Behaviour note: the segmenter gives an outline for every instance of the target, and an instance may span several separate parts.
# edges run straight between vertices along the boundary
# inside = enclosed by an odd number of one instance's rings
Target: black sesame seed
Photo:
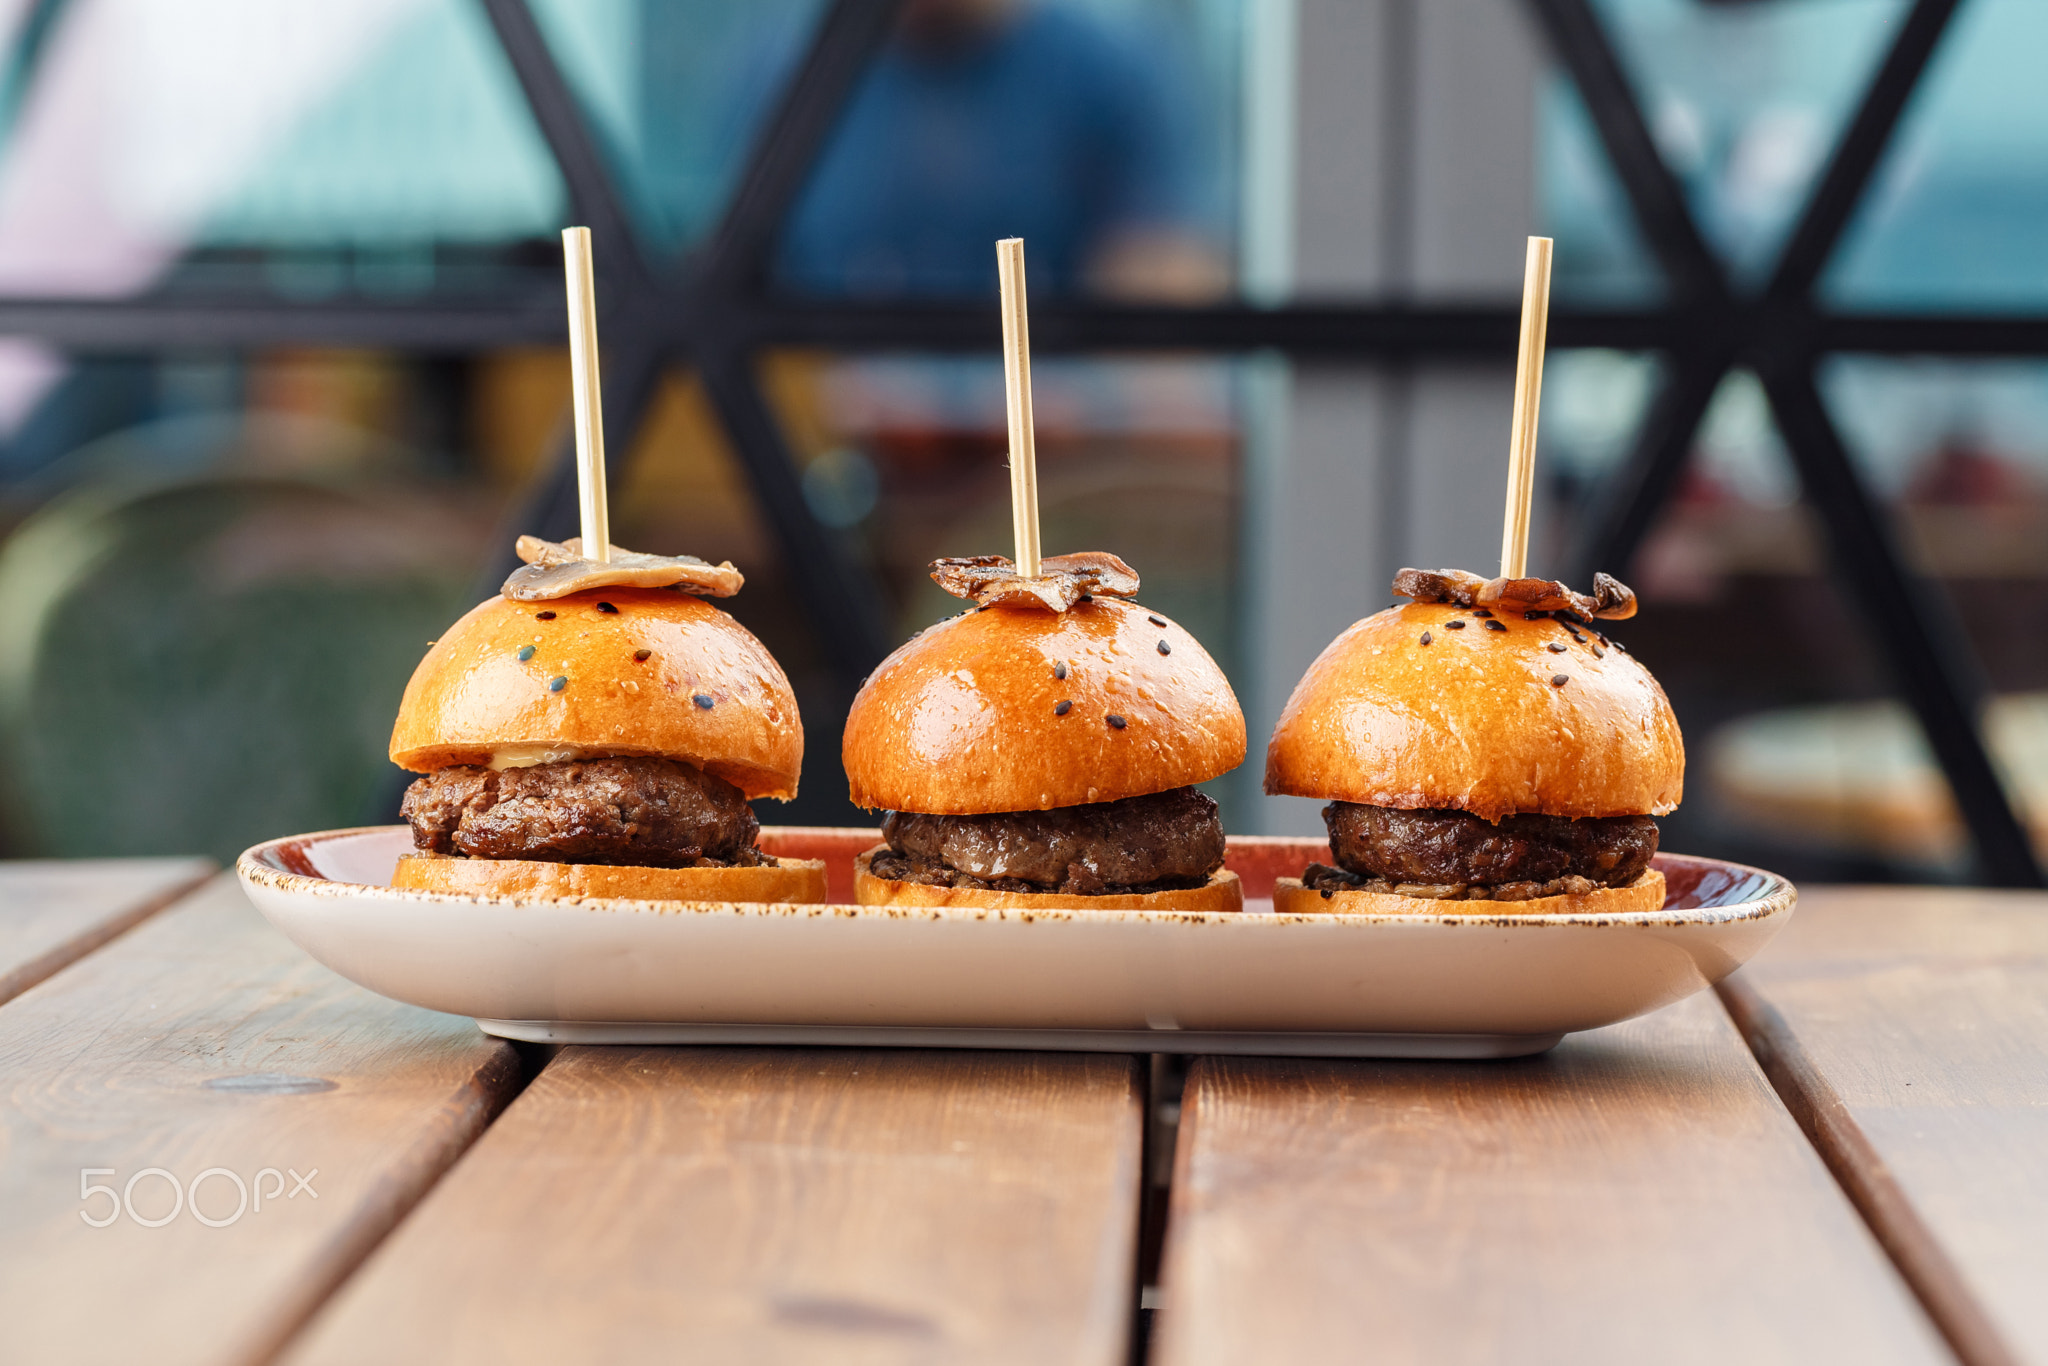
[[[1454,619],[1444,623],[1446,629],[1455,630],[1460,630],[1465,628],[1467,623],[1461,619]]]
[[[1158,653],[1162,655],[1170,655],[1171,651],[1171,646],[1166,640],[1162,639],[1157,644]]]
[[[604,601],[600,601],[596,605],[598,611],[607,614],[617,614],[619,610],[614,604]]]
[[[1549,651],[1556,653],[1563,653],[1569,648],[1559,642],[1549,642],[1546,647]]]
[[[1432,641],[1432,633],[1426,630],[1420,635],[1420,644],[1427,647]]]
[[[1482,619],[1492,617],[1490,610],[1484,608],[1474,609],[1474,616]]]
[[[636,662],[644,662],[650,658],[652,653],[650,649],[641,648],[635,651],[633,657]]]
[[[544,621],[555,619],[557,614],[551,610],[545,610],[536,614],[536,619]]]
[[[1332,899],[1334,894],[1333,889],[1325,888],[1320,890],[1319,894],[1322,899],[1327,900]]]
[[[1077,602],[1082,603],[1092,603],[1094,597],[1090,594],[1083,594],[1078,597]]]
[[[1490,630],[1499,631],[1507,631],[1505,626],[1501,621],[1489,619],[1485,623],[1485,627]]]
[[[1531,610],[1524,612],[1524,619],[1530,621],[1541,620],[1547,618],[1549,613],[1541,611]]]
[[[1597,644],[1592,646],[1592,652],[1596,658],[1604,658],[1605,651]]]
[[[708,694],[698,693],[693,695],[693,701],[699,708],[707,710],[712,709],[714,705],[714,699]]]
[[[1156,626],[1165,627],[1168,623],[1162,618],[1156,615],[1148,614],[1148,621]]]
[[[1568,681],[1568,676],[1561,673],[1552,675],[1550,682],[1553,687],[1563,687]]]
[[[1625,654],[1629,652],[1625,648],[1618,640],[1608,641],[1612,648]]]
[[[1062,700],[1056,704],[1054,709],[1056,715],[1063,716],[1069,713],[1072,707],[1071,700]]]
[[[566,686],[568,681],[565,676],[557,676],[551,680],[547,686],[550,692],[561,692]]]
[[[1110,726],[1120,730],[1125,728],[1127,724],[1126,719],[1119,715],[1112,714],[1107,716],[1107,721]]]
[[[531,659],[535,652],[535,647],[532,645],[527,645],[520,648],[516,654],[517,659],[523,662]]]
[[[1066,664],[1062,661],[1055,664],[1053,672],[1055,679],[1063,681],[1068,677],[1068,669]]]

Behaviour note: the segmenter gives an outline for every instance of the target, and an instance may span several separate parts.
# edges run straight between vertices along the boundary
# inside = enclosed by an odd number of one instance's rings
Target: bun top
[[[1578,818],[1668,813],[1681,801],[1685,754],[1677,721],[1659,684],[1637,660],[1603,641],[1595,628],[1545,617],[1531,621],[1518,611],[1480,617],[1458,604],[1419,602],[1383,611],[1354,624],[1327,647],[1293,691],[1268,748],[1266,792],[1405,809],[1463,809],[1490,821],[1522,811]]]
[[[433,645],[407,685],[392,736],[389,757],[401,767],[422,773],[453,765],[489,763],[499,751],[567,757],[650,754],[694,764],[756,797],[794,797],[804,748],[801,721],[788,681],[768,649],[732,617],[700,598],[669,590],[614,586],[544,601],[517,602],[496,596],[469,611]]]
[[[1241,764],[1247,743],[1242,711],[1221,671],[1193,635],[1133,602],[1098,597],[1060,612],[1000,605],[959,615],[925,630],[894,652],[862,686],[847,721],[843,752],[852,801],[862,807],[950,815],[1039,810],[1143,795],[1208,780]]]

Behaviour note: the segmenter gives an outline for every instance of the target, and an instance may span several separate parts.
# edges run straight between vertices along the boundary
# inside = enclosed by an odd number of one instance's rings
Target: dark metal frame
[[[1985,687],[1953,614],[1909,568],[1882,507],[1863,482],[1817,390],[1816,366],[1827,353],[2048,356],[2048,317],[1879,315],[1826,309],[1814,290],[1960,0],[1914,0],[1760,294],[1741,296],[1700,232],[1681,187],[1658,153],[1620,59],[1588,0],[1522,0],[1582,95],[1672,297],[1656,309],[1553,311],[1552,344],[1660,351],[1667,375],[1625,464],[1610,480],[1575,565],[1582,582],[1594,567],[1625,568],[1671,495],[1710,399],[1731,367],[1750,367],[1763,383],[1808,499],[1826,529],[1834,567],[1920,719],[1975,839],[1982,878],[1997,885],[2048,886],[1979,738]],[[698,374],[793,572],[793,582],[843,683],[850,689],[891,646],[881,591],[840,532],[816,521],[802,496],[794,460],[755,373],[758,354],[779,345],[852,350],[990,350],[998,334],[993,303],[870,305],[779,298],[768,289],[766,265],[779,227],[860,76],[885,42],[898,0],[832,0],[799,68],[755,143],[734,199],[706,242],[673,267],[650,256],[635,230],[594,132],[524,0],[480,0],[568,188],[572,215],[594,234],[606,357],[605,426],[626,450],[671,362],[686,360]],[[211,302],[169,296],[117,302],[0,299],[0,331],[83,351],[320,342],[455,352],[561,337],[560,304],[528,298],[465,306]],[[1071,302],[1033,309],[1033,345],[1042,351],[1265,350],[1399,362],[1511,357],[1517,324],[1514,300],[1491,306],[1150,307]],[[561,450],[524,511],[524,526],[565,535],[576,521],[572,463]],[[21,95],[62,1],[42,0],[0,83],[0,118]]]

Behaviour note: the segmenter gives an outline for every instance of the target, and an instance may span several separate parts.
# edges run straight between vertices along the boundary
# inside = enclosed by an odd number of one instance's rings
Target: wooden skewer
[[[1548,237],[1528,237],[1513,411],[1510,456],[1501,557],[1501,574],[1505,579],[1526,577],[1528,538],[1549,299],[1553,240]]]
[[[997,242],[1002,316],[1002,326],[1016,571],[1023,578],[1037,577],[1040,572],[1040,546],[1023,239],[1011,238]]]
[[[582,545],[584,559],[601,563],[610,562],[609,519],[594,294],[591,235],[586,227],[571,227],[562,231],[567,298]]]

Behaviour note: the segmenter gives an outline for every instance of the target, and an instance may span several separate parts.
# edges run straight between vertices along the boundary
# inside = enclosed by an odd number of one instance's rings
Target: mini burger
[[[750,798],[795,796],[804,744],[798,710],[783,670],[753,634],[704,599],[736,593],[743,578],[730,564],[634,554],[615,547],[604,564],[583,560],[579,540],[556,544],[522,536],[518,551],[527,564],[508,579],[501,594],[473,608],[431,647],[405,689],[390,745],[391,761],[419,774],[402,801],[418,852],[400,860],[394,886],[488,895],[818,902],[826,895],[822,862],[779,860],[761,851]]]
[[[844,763],[855,804],[885,811],[882,843],[857,861],[856,900],[862,904],[1028,908],[1048,906],[1215,911],[1242,909],[1239,879],[1223,869],[1225,842],[1215,802],[1192,787],[1239,765],[1247,745],[1242,712],[1222,672],[1191,634],[1133,601],[1139,577],[1111,554],[1075,554],[1042,560],[1040,575],[1025,580],[1000,556],[937,561],[932,578],[977,607],[923,631],[891,655],[859,690],[845,729]]]
[[[1654,677],[1595,624],[1635,614],[1635,595],[1607,575],[1597,575],[1591,597],[1540,579],[1482,579],[1466,572],[1402,570],[1394,591],[1413,600],[1353,624],[1318,657],[1287,703],[1268,749],[1266,792],[1324,799],[1333,865],[1316,864],[1276,888],[1276,910],[1285,913],[1533,914],[1655,911],[1664,903],[1663,876],[1649,866],[1658,845],[1657,818],[1676,808],[1682,796],[1684,749],[1673,711]]]

